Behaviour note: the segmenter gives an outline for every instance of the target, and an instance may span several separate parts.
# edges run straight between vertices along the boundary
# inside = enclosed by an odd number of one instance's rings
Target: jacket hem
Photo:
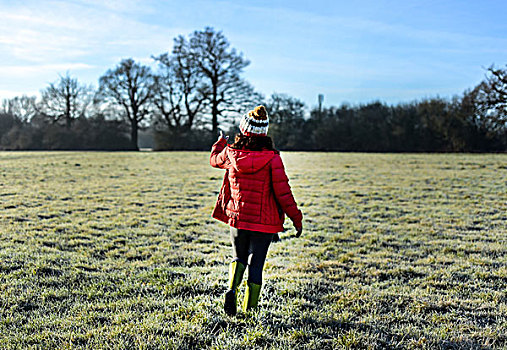
[[[212,217],[227,224],[232,227],[239,229],[241,229],[266,233],[277,233],[283,231],[283,225],[272,225],[253,223],[243,222],[239,222],[236,220],[231,218],[219,216],[214,214]]]

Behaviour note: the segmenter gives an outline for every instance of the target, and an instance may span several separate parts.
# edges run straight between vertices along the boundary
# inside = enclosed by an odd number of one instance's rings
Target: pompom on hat
[[[266,136],[268,131],[269,123],[268,113],[263,105],[261,105],[256,107],[250,111],[246,114],[242,116],[239,127],[242,134],[246,136]]]

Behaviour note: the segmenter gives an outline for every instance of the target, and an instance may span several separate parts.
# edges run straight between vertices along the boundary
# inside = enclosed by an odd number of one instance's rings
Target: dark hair
[[[229,147],[236,149],[242,149],[256,151],[267,150],[271,150],[276,151],[271,137],[267,136],[248,136],[238,133],[236,135],[234,143]]]

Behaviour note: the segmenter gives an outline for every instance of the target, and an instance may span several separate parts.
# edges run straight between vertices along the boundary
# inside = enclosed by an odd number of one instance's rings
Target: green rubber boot
[[[241,283],[246,266],[238,261],[234,261],[230,263],[229,272],[229,290],[226,292],[225,297],[224,310],[226,314],[232,316],[236,315],[237,311],[237,300],[238,288]]]
[[[261,285],[249,282],[248,282],[245,296],[243,304],[243,311],[246,312],[250,310],[255,309],[258,307],[259,296],[260,296]]]

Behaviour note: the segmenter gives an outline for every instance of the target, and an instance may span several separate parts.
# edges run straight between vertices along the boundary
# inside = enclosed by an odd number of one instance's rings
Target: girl
[[[297,231],[296,238],[302,234],[302,215],[293,197],[279,152],[274,148],[271,138],[267,136],[269,121],[267,112],[264,106],[259,106],[243,116],[240,123],[240,134],[236,135],[234,145],[227,145],[228,137],[224,137],[221,131],[218,141],[211,147],[210,166],[226,170],[222,186],[212,216],[230,225],[230,232],[233,250],[233,259],[230,265],[229,289],[225,295],[224,311],[229,315],[235,315],[237,311],[237,294],[246,268],[248,265],[248,281],[243,306],[244,312],[257,307],[262,283],[262,271],[269,246],[274,234],[283,230],[284,212],[291,219]]]

